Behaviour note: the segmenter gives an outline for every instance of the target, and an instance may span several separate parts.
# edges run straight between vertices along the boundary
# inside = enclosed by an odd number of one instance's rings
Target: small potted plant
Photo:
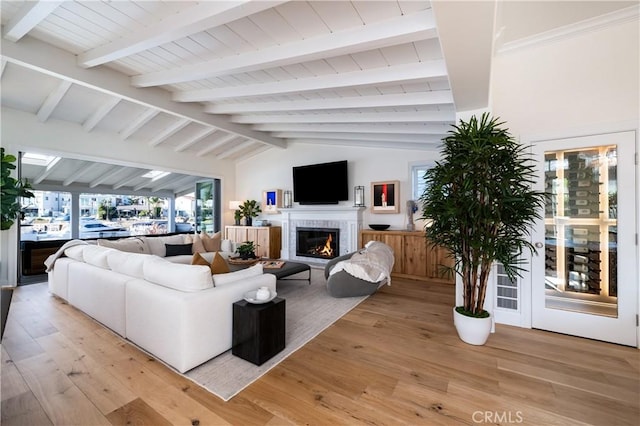
[[[236,210],[234,212],[235,225],[238,226],[240,225],[240,222],[242,218],[242,213],[240,209]]]
[[[246,200],[240,207],[241,214],[245,219],[245,226],[252,226],[252,218],[258,216],[258,213],[261,213],[261,209],[259,203],[255,200]]]
[[[255,252],[256,246],[253,241],[245,241],[237,247],[236,251],[239,253],[240,258],[244,260],[257,258]]]

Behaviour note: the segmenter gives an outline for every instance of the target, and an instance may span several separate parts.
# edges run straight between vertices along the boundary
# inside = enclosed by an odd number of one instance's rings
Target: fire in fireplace
[[[339,256],[339,229],[333,228],[302,228],[298,227],[296,230],[296,255],[300,256],[329,259]]]

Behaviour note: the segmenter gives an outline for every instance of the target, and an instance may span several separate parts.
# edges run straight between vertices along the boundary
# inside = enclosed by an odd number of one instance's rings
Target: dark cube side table
[[[285,299],[277,297],[265,304],[252,304],[244,300],[233,303],[233,322],[232,345],[232,354],[260,366],[280,351],[285,348]]]

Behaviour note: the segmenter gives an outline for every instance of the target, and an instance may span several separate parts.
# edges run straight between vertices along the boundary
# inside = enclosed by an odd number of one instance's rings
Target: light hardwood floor
[[[49,294],[44,283],[22,287],[16,290],[2,347],[2,425],[97,425],[101,424],[176,425],[376,424],[447,425],[451,424],[612,425],[639,424],[640,354],[636,349],[541,331],[499,325],[484,347],[467,346],[458,339],[452,324],[453,287],[396,279],[307,344],[227,403],[165,367],[63,301]]]

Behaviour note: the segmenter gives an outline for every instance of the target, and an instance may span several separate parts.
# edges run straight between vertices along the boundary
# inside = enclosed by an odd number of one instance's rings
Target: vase
[[[490,334],[492,325],[492,320],[491,316],[484,318],[470,317],[457,312],[455,306],[453,309],[454,324],[461,340],[472,345],[484,345],[486,342]]]
[[[250,217],[246,217],[245,220],[245,225],[248,226],[252,226],[252,218]]]

